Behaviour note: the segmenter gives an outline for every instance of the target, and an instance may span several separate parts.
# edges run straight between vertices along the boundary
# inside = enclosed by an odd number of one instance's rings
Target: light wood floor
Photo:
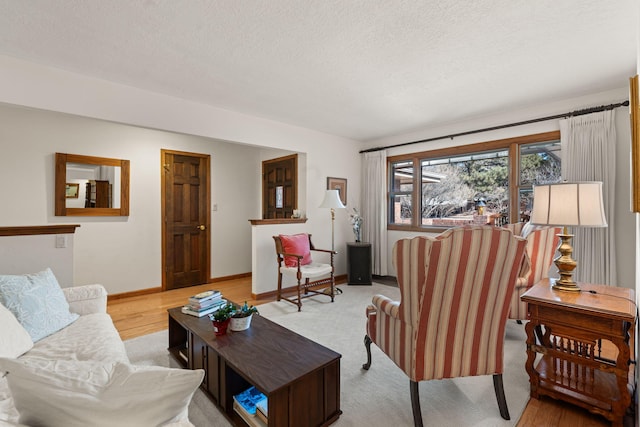
[[[247,302],[252,305],[258,305],[272,300],[251,300],[251,276],[227,281],[219,282],[146,295],[115,299],[108,302],[108,310],[122,339],[125,340],[155,332],[168,328],[168,320],[167,309],[179,306],[185,305],[189,297],[199,292],[212,289],[220,290],[226,299],[239,303]]]
[[[220,282],[147,295],[112,300],[108,304],[108,310],[121,337],[124,340],[167,329],[167,309],[185,304],[189,296],[208,289],[219,289],[226,298],[240,303],[246,301],[250,304],[257,305],[269,302],[272,300],[251,300],[251,277]],[[611,425],[608,421],[602,417],[591,414],[583,409],[547,398],[539,400],[531,399],[518,423],[518,427],[543,427],[562,426],[585,427],[600,427]],[[629,426],[633,426],[633,420],[629,420]],[[493,395],[487,398],[494,398]]]

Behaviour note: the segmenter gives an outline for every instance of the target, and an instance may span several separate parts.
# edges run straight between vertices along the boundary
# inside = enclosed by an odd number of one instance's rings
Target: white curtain
[[[363,190],[362,195],[363,241],[372,243],[372,262],[373,274],[384,276],[388,275],[387,234],[387,205],[386,150],[365,153],[363,161]]]
[[[602,181],[605,213],[608,224],[608,228],[574,228],[569,232],[575,235],[571,242],[574,249],[573,257],[578,263],[573,280],[582,282],[615,285],[616,277],[614,227],[615,163],[616,139],[614,110],[574,117],[560,121],[562,153],[562,177],[568,181]]]

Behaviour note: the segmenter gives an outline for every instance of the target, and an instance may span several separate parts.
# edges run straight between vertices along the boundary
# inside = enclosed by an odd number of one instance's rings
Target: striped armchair
[[[562,227],[531,226],[531,232],[527,231],[523,237],[527,239],[526,253],[530,268],[522,269],[517,281],[514,294],[510,303],[510,308],[509,319],[514,319],[520,321],[528,319],[528,309],[527,304],[521,301],[520,296],[536,283],[543,279],[548,278],[548,274],[552,264],[554,255],[559,245],[559,239],[558,234],[562,233]],[[504,227],[510,230],[516,235],[521,236],[526,223],[521,222],[505,225]]]
[[[370,343],[375,343],[409,377],[412,408],[415,426],[422,426],[418,387],[418,381],[469,376],[492,375],[501,416],[505,419],[510,419],[502,384],[504,335],[509,306],[527,242],[507,229],[488,226],[471,226],[451,229],[436,237],[418,237],[400,240],[394,245],[392,258],[396,269],[401,295],[399,302],[377,294],[366,311],[367,319],[365,342],[367,361],[362,368],[368,370],[371,365]]]

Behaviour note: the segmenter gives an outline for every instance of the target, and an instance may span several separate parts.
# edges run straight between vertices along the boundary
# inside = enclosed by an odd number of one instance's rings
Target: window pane
[[[546,184],[560,182],[561,178],[561,146],[559,141],[546,143],[530,144],[520,146],[520,185],[523,186],[541,184]]]
[[[528,188],[524,189],[520,189],[518,193],[519,193],[519,215],[518,220],[521,222],[527,222],[529,221],[533,205],[533,192],[532,188]]]
[[[396,224],[406,224],[410,225],[412,222],[412,197],[409,193],[409,195],[397,195],[393,197],[392,202],[392,208],[391,223]]]
[[[394,224],[405,224],[412,225],[413,200],[412,196],[414,185],[414,173],[412,160],[393,163],[391,168],[392,170],[391,181],[389,223]]]
[[[447,158],[436,161],[424,159],[421,163],[421,224],[447,227],[471,223],[493,224],[503,217],[507,217],[509,204],[508,193],[508,151],[497,151]],[[477,203],[481,200],[485,204],[479,216]]]
[[[413,162],[397,162],[392,165],[392,184],[391,188],[393,192],[402,191],[412,191],[413,179]]]
[[[520,146],[520,183],[518,191],[519,221],[525,222],[529,221],[533,204],[533,185],[547,184],[561,182],[561,144],[559,140],[551,142],[530,144]]]

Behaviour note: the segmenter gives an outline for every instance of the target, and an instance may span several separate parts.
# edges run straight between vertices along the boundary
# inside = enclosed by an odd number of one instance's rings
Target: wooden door
[[[110,185],[109,181],[103,180],[95,180],[95,208],[111,208],[110,199]]]
[[[263,196],[263,219],[282,218],[290,218],[297,205],[297,154],[292,155],[265,161],[263,163],[263,184],[262,188]]]
[[[162,150],[161,154],[162,168],[162,195],[163,229],[162,233],[163,283],[163,291],[206,283],[209,279],[210,271],[210,192],[209,188],[210,174],[210,156],[199,154]]]

